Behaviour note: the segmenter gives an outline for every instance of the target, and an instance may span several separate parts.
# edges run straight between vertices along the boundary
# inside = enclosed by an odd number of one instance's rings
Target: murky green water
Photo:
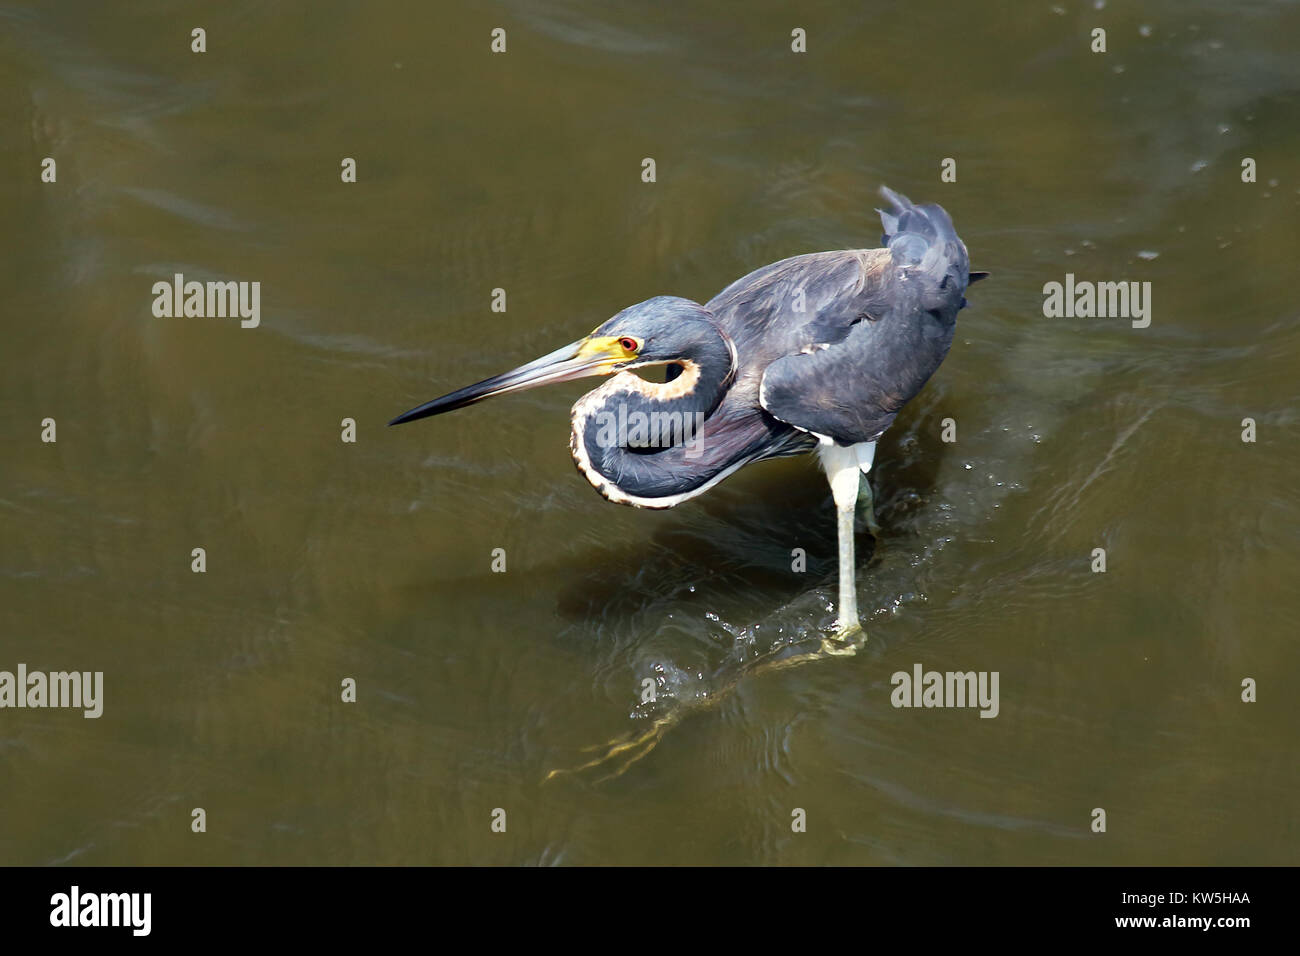
[[[645,4],[39,3],[0,6],[3,364],[0,386],[0,669],[103,671],[104,714],[0,709],[0,860],[9,863],[1295,863],[1299,536],[1296,263],[1300,256],[1300,6],[1288,2],[987,4],[911,2],[857,4]],[[795,253],[876,244],[879,184],[946,206],[988,281],[973,289],[949,360],[881,443],[873,476],[884,537],[860,539],[859,601],[872,640],[859,656],[744,676],[742,661],[830,626],[835,584],[834,513],[811,458],[759,464],[674,512],[647,513],[606,504],[572,469],[566,415],[582,384],[529,393],[395,430],[383,422],[414,404],[567,343],[626,305],[663,292],[704,300],[750,269]],[[261,283],[261,321],[154,317],[152,284],[175,275]],[[1152,320],[1044,318],[1042,286],[1066,277],[1151,282]],[[999,672],[1000,713],[892,707],[892,673],[925,669]],[[705,695],[649,755],[612,780],[546,774]],[[661,678],[659,709],[636,708],[644,677]],[[1107,28],[1108,53],[1089,52],[1091,28]],[[207,53],[190,53],[191,28],[207,29]],[[357,159],[358,183],[340,182],[342,158]],[[496,26],[507,29],[507,54],[488,51]],[[658,182],[640,182],[642,158],[656,158]],[[944,157],[957,159],[957,183],[939,182]],[[793,28],[807,30],[807,54],[789,51]],[[1242,157],[1257,160],[1258,182],[1241,182]],[[791,549],[807,549],[807,573],[791,572]],[[45,156],[57,159],[57,183],[39,181]],[[496,287],[508,290],[506,315],[488,309]],[[356,679],[357,703],[340,702],[343,678]],[[1093,808],[1107,810],[1107,833],[1091,833]],[[190,832],[194,807],[207,811],[207,833]],[[340,441],[341,419],[357,421],[356,443]],[[1241,702],[1243,679],[1258,681],[1258,702]],[[57,443],[41,442],[42,419],[57,421]]]

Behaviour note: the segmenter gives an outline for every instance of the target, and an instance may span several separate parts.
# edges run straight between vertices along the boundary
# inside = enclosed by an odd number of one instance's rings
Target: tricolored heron
[[[884,247],[805,254],[770,264],[736,281],[704,305],[679,297],[659,296],[622,310],[586,337],[520,367],[420,405],[389,422],[398,424],[457,409],[496,395],[586,376],[615,375],[572,406],[571,451],[581,473],[609,501],[645,508],[670,508],[703,493],[748,463],[818,450],[838,513],[839,561],[838,635],[843,638],[859,630],[854,581],[854,509],[859,497],[859,477],[870,471],[877,440],[938,367],[949,350],[967,285],[986,274],[969,272],[968,253],[945,210],[936,204],[914,205],[905,196],[881,188],[892,209],[881,212]],[[664,384],[649,383],[631,370],[669,365]],[[869,481],[863,481],[862,501],[874,531]]]

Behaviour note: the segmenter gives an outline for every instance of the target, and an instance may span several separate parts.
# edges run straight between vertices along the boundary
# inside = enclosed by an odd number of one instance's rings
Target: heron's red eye
[[[639,346],[636,339],[629,337],[623,337],[619,339],[619,344],[622,349],[627,352],[636,352]]]

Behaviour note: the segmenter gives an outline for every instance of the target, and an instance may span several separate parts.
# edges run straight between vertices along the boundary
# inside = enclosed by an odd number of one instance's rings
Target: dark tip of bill
[[[389,427],[399,424],[405,423],[425,417],[433,412],[428,409],[428,404],[410,410],[396,417],[387,423]]]

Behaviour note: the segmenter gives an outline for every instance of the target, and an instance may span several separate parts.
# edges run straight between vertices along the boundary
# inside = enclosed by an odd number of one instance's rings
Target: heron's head
[[[705,309],[697,303],[680,297],[659,296],[623,310],[581,339],[522,366],[430,401],[395,418],[389,424],[399,424],[461,408],[493,396],[584,377],[608,375],[628,369],[674,363],[690,356],[693,350],[706,342],[718,343],[719,334]]]

